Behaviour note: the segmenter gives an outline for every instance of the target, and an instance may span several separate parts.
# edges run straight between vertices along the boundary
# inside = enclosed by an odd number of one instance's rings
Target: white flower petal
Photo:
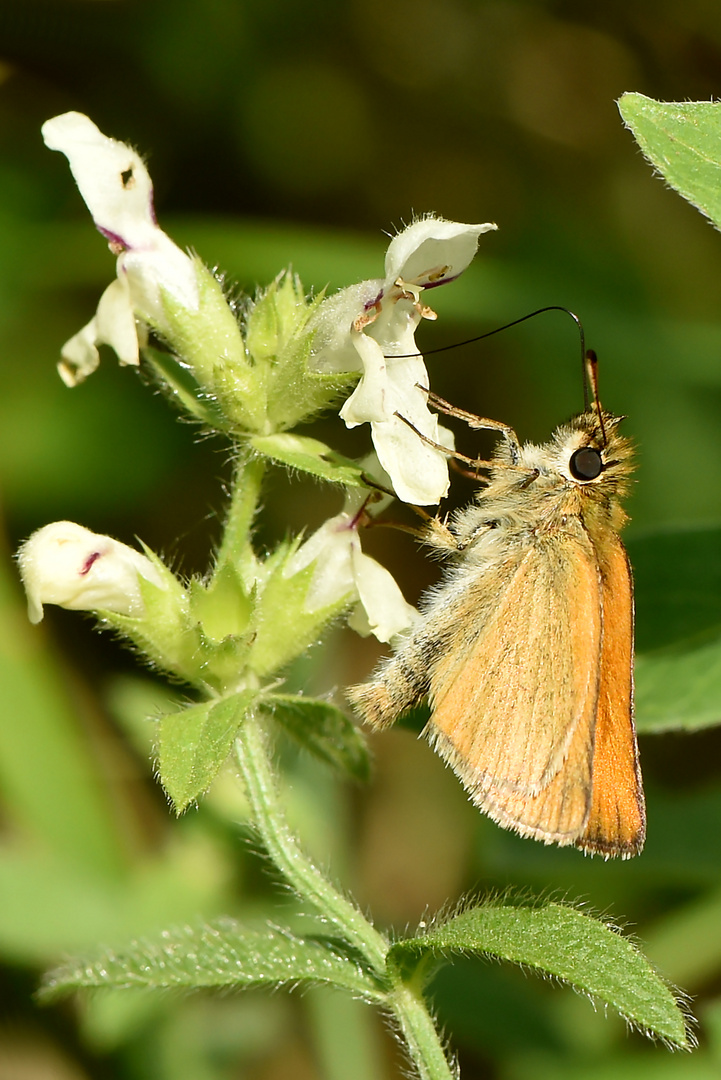
[[[18,564],[28,600],[29,621],[36,623],[43,618],[43,604],[51,603],[75,610],[107,610],[120,614],[139,616],[144,611],[139,582],[140,576],[163,588],[164,583],[157,569],[146,556],[108,536],[100,535],[72,522],[60,521],[48,525],[35,532],[18,551]]]
[[[97,347],[97,332],[96,317],[94,316],[89,323],[64,344],[61,350],[61,359],[57,366],[60,375],[64,383],[71,388],[77,385],[95,371],[99,364],[99,353]]]
[[[380,462],[390,476],[399,499],[421,505],[435,505],[449,490],[448,466],[446,456],[419,437],[418,432],[433,442],[443,444],[437,419],[427,409],[428,375],[415,343],[415,330],[422,317],[435,317],[422,298],[423,290],[443,284],[463,273],[475,254],[480,234],[496,228],[495,224],[468,225],[429,216],[407,227],[392,240],[386,253],[386,280],[364,282],[325,300],[318,309],[313,355],[316,364],[324,370],[358,370],[353,353],[362,361],[362,377],[339,413],[349,428],[370,421],[373,440]]]
[[[418,355],[386,357],[381,346],[368,334],[353,334],[354,345],[364,361],[364,374],[355,391],[345,403],[340,414],[349,428],[370,420],[373,441],[380,463],[391,478],[398,499],[419,505],[437,504],[447,493],[449,485],[447,457],[423,441],[418,432],[435,442],[442,442],[437,417],[428,410],[426,394],[422,388],[429,382],[423,358]],[[415,431],[405,421],[412,423]]]
[[[379,460],[392,479],[393,488],[401,501],[421,506],[437,504],[448,493],[449,479],[447,459],[444,454],[424,442],[419,435],[397,416],[389,421],[371,425],[372,438]],[[431,422],[430,428],[437,437],[438,433]]]
[[[96,315],[97,344],[109,344],[116,353],[121,364],[126,365],[139,365],[139,353],[138,336],[133,306],[127,281],[118,277],[104,292],[99,302]]]
[[[389,396],[385,356],[381,345],[366,333],[352,332],[351,341],[357,356],[360,356],[363,366],[363,374],[353,393],[346,401],[340,411],[340,415],[349,429],[366,422],[387,420],[392,413],[393,404]]]
[[[121,364],[139,365],[139,351],[138,332],[127,283],[124,279],[115,279],[101,296],[95,316],[85,327],[65,343],[61,351],[61,360],[58,365],[59,374],[68,387],[75,387],[98,367],[99,361],[98,344],[108,344],[114,349]]]
[[[414,223],[395,236],[389,245],[386,256],[386,283],[393,284],[399,277],[406,281],[424,286],[439,284],[452,280],[465,270],[475,255],[480,234],[498,228],[494,223],[471,225],[447,221],[441,218],[427,217]]]
[[[409,300],[396,289],[382,303],[380,312],[375,320],[366,330],[366,335],[373,338],[381,345],[386,356],[418,356],[418,349],[415,342],[415,331],[421,319],[421,315],[415,302]]]
[[[354,534],[350,515],[344,512],[327,521],[301,545],[284,570],[284,577],[292,577],[313,562],[316,566],[305,600],[305,608],[310,614],[336,603],[355,591],[351,554],[351,545]]]
[[[373,304],[382,297],[383,280],[373,279],[348,287],[322,301],[311,324],[314,334],[311,356],[311,363],[317,371],[360,371],[359,356],[351,340],[354,322],[365,314],[373,313]]]
[[[141,316],[155,323],[161,330],[166,320],[161,290],[168,292],[179,305],[191,311],[198,311],[200,300],[196,271],[192,261],[163,231],[156,227],[152,244],[143,248],[130,249],[118,258],[118,273],[126,275],[135,311]]]
[[[416,609],[407,604],[391,574],[372,558],[363,554],[357,528],[357,513],[367,498],[354,490],[347,497],[344,511],[325,522],[298,550],[284,571],[284,576],[291,577],[310,564],[316,564],[304,607],[310,614],[344,600],[359,599],[348,620],[350,626],[365,635],[372,633],[383,643],[407,628],[417,615]]]
[[[379,641],[386,642],[410,627],[417,617],[417,611],[406,602],[392,575],[374,559],[362,553],[360,542],[357,537],[352,549],[352,556],[356,586],[358,590],[361,612],[357,608],[348,621],[350,626],[358,632],[364,634],[372,633]]]
[[[117,256],[117,280],[103,295],[99,304],[93,332],[91,323],[65,346],[60,373],[67,385],[75,385],[97,366],[97,343],[108,343],[114,348],[122,364],[139,364],[136,318],[151,324],[161,334],[168,331],[168,319],[163,297],[166,292],[176,303],[191,311],[199,310],[200,298],[194,262],[157,226],[153,205],[153,188],[147,169],[137,152],[119,141],[106,137],[87,116],[77,113],[67,113],[47,121],[41,130],[49,148],[63,152],[95,223]]]
[[[115,239],[127,247],[138,247],[150,243],[157,228],[154,212],[152,182],[144,164],[137,152],[123,143],[104,135],[88,117],[76,112],[68,112],[48,120],[41,128],[46,145],[65,154],[81,194],[97,226],[110,239]]]

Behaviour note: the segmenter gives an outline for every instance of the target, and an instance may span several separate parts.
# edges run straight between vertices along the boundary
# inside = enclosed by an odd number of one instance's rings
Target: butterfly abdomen
[[[417,639],[412,636],[394,656],[384,662],[371,683],[352,686],[347,692],[348,699],[361,715],[364,721],[374,728],[381,728],[389,725],[424,698],[429,691],[429,661],[436,650],[426,636]]]

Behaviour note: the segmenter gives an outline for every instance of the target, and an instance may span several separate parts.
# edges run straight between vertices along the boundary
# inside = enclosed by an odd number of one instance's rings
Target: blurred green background
[[[458,283],[432,297],[441,318],[418,335],[428,349],[462,339],[551,303],[574,309],[598,355],[604,405],[625,415],[640,452],[629,539],[683,523],[692,531],[721,520],[721,239],[696,211],[652,177],[613,103],[627,89],[665,100],[707,99],[721,93],[721,8],[708,0],[592,4],[552,2],[253,0],[5,0],[0,6],[0,458],[7,555],[2,585],[0,763],[0,944],[3,960],[0,1080],[231,1080],[364,1080],[401,1075],[402,1064],[382,1024],[363,1007],[326,993],[183,999],[116,994],[38,1011],[31,998],[40,972],[67,953],[219,911],[276,917],[284,905],[243,843],[244,806],[231,774],[218,783],[201,808],[174,824],[152,775],[148,723],[170,693],[78,615],[51,608],[40,629],[29,628],[9,555],[30,530],[65,517],[132,543],[137,534],[184,572],[204,569],[217,530],[230,454],[221,439],[205,440],[108,353],[96,375],[72,392],[61,384],[54,367],[61,344],[87,321],[115,269],[60,156],[44,149],[38,129],[47,117],[74,108],[148,155],[161,225],[182,245],[192,246],[238,290],[251,291],[290,263],[310,291],[382,274],[386,232],[426,210],[467,222],[495,220],[500,232],[483,237],[477,262]],[[435,984],[435,1004],[460,1056],[463,1079],[704,1080],[721,1074],[721,738],[717,732],[644,737],[641,748],[649,800],[649,843],[633,863],[606,864],[516,839],[480,817],[442,764],[406,730],[374,738],[377,771],[369,791],[348,790],[304,758],[283,751],[288,800],[312,848],[382,924],[404,928],[463,892],[516,886],[579,899],[630,926],[662,973],[695,995],[703,1048],[692,1057],[671,1056],[573,994],[509,968],[466,961],[444,971]],[[571,321],[554,312],[485,342],[428,359],[434,390],[462,407],[513,423],[521,437],[539,440],[582,404],[577,337]],[[271,482],[260,540],[267,542],[339,510],[339,495],[278,473]],[[340,630],[290,674],[292,684],[324,693],[367,674],[379,650]],[[410,600],[437,575],[407,537],[379,529],[366,545],[395,570]],[[338,419],[325,419],[316,432],[349,455],[367,451],[367,431],[346,432]],[[484,448],[478,437],[459,429],[458,444],[469,454]],[[467,501],[473,486],[458,478],[454,500]]]

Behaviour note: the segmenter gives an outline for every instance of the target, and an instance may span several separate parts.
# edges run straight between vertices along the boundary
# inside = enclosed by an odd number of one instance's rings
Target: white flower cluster
[[[467,225],[428,216],[414,222],[391,239],[386,256],[384,277],[362,282],[322,301],[310,325],[313,335],[311,363],[318,372],[361,371],[360,381],[339,412],[348,428],[369,422],[378,458],[399,500],[419,505],[437,504],[448,492],[448,465],[442,447],[452,448],[451,438],[428,408],[428,373],[414,338],[420,320],[436,318],[424,294],[457,278],[472,262],[480,234],[496,228],[495,224]],[[152,181],[141,158],[131,147],[103,135],[87,116],[72,112],[48,120],[41,129],[47,146],[66,154],[75,180],[97,227],[117,257],[116,278],[102,295],[93,319],[63,346],[59,371],[67,386],[75,386],[98,366],[98,344],[111,344],[122,364],[137,364],[148,326],[162,336],[166,327],[165,296],[192,315],[199,306],[199,286],[193,261],[158,227],[154,213]],[[157,572],[148,559],[124,545],[67,522],[57,522],[34,534],[21,550],[19,560],[33,622],[42,618],[42,603],[135,615],[142,609],[138,576],[156,580]],[[288,571],[294,574],[314,562],[316,568],[307,599],[308,611],[318,610],[342,596],[357,600],[352,625],[385,641],[409,627],[415,615],[388,571],[361,551],[358,527],[362,519],[363,497],[349,493],[344,510],[327,522],[299,548]]]

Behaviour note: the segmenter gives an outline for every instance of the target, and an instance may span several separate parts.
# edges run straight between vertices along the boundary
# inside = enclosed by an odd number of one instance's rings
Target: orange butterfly
[[[452,558],[444,580],[425,600],[422,619],[370,683],[351,688],[348,696],[365,721],[375,728],[384,728],[427,695],[433,712],[424,734],[461,779],[474,803],[501,826],[549,844],[575,845],[586,853],[630,857],[641,851],[645,837],[645,810],[633,717],[633,589],[628,557],[617,534],[627,518],[621,504],[633,468],[631,444],[617,432],[620,421],[597,405],[556,430],[549,444],[520,446],[512,428],[446,407],[445,411],[464,416],[472,426],[500,429],[505,436],[488,467],[489,481],[471,505],[455,514],[448,525],[436,519],[429,527],[425,541]]]

